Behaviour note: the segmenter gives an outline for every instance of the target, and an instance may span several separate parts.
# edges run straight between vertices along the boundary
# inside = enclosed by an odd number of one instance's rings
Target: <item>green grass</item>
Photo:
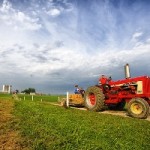
[[[0,93],[0,99],[11,99],[12,94],[8,94]]]
[[[150,147],[150,122],[143,120],[136,119],[130,118],[124,118],[122,117],[103,114],[99,114],[95,112],[84,111],[72,109],[65,109],[62,107],[54,106],[35,101],[15,101],[15,116],[19,118],[18,124],[21,134],[25,139],[23,145],[31,149],[42,150],[102,150],[134,150],[148,150]]]
[[[58,100],[58,97],[62,97],[62,95],[33,95],[33,101],[41,101],[42,98],[42,101],[55,102],[59,101]],[[32,95],[26,95],[28,94],[24,95],[25,94],[22,95],[20,94],[18,95],[19,99],[24,100],[25,99],[26,100],[30,100],[31,102],[32,98]]]
[[[47,102],[58,102],[58,99],[62,99],[61,98],[65,96],[63,95],[33,95],[33,101],[39,101],[40,103],[41,100]],[[32,101],[32,95],[26,94],[17,94],[17,96],[19,100],[23,100]],[[12,94],[0,93],[0,99],[12,99]]]
[[[143,120],[131,118],[126,118],[122,117],[103,114],[99,114],[95,112],[83,111],[70,108],[65,110],[63,107],[55,106],[43,102],[45,101],[56,102],[59,96],[48,96],[44,95],[40,96],[35,96],[33,102],[30,95],[19,95],[19,100],[20,98],[23,100],[15,101],[14,111],[15,123],[13,126],[13,130],[19,130],[21,135],[23,139],[21,144],[28,149],[35,150],[98,150],[133,150],[131,149],[140,150],[148,150],[150,147],[150,122]],[[7,94],[0,94],[0,99],[4,100],[7,99],[11,100],[11,95]],[[27,96],[25,101],[22,96]],[[41,97],[43,100],[41,103]]]

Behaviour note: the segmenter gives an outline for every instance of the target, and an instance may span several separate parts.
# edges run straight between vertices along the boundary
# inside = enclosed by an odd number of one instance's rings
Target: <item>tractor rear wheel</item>
[[[84,98],[84,104],[87,109],[93,111],[99,111],[104,109],[104,98],[105,98],[103,93],[102,90],[103,89],[99,89],[101,88],[95,86],[91,86],[90,88],[89,86],[85,93]]]
[[[128,103],[127,108],[129,115],[136,118],[144,119],[148,117],[149,113],[149,105],[146,100],[145,100],[142,98],[132,98],[134,99],[130,99],[132,100]]]

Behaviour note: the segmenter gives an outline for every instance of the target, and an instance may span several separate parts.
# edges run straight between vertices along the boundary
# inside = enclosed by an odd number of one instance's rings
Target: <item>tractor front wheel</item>
[[[133,117],[136,118],[144,119],[148,117],[149,113],[149,105],[146,100],[145,100],[142,98],[135,98],[131,99],[131,100],[128,104],[127,106],[128,114]]]
[[[104,106],[104,98],[105,98],[103,93],[102,90],[103,89],[99,89],[101,88],[94,86],[92,86],[88,88],[85,93],[84,98],[84,104],[87,109],[93,111],[98,111],[103,110]]]

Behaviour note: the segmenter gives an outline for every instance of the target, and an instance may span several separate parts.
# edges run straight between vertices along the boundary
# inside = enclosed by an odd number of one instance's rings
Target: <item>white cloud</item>
[[[143,34],[143,32],[135,32],[132,36],[132,37],[131,41],[134,42],[138,41],[138,40]]]
[[[61,13],[61,11],[59,9],[55,8],[52,9],[47,12],[50,16],[55,17],[60,15]]]
[[[143,33],[141,32],[137,32],[133,34],[133,38],[137,38],[143,35]]]
[[[38,30],[43,26],[39,23],[39,19],[34,17],[32,17],[18,10],[14,9],[10,3],[6,0],[4,0],[2,6],[0,8],[0,19],[1,23],[6,25],[10,26],[16,30]]]
[[[11,10],[12,5],[11,4],[9,1],[5,0],[4,0],[2,4],[2,7],[0,9],[1,12],[9,12],[7,11]]]
[[[36,48],[36,52],[34,47],[26,47],[19,54],[18,51],[11,52],[11,55],[7,55],[7,56],[8,57],[3,59],[7,59],[7,63],[11,63],[12,62],[15,64],[16,68],[22,68],[22,69],[35,74],[39,75],[43,74],[44,75],[48,73],[49,72],[57,71],[64,69],[69,71],[70,70],[81,70],[85,77],[87,75],[83,73],[85,72],[90,74],[93,70],[97,72],[101,72],[101,70],[98,71],[94,69],[100,67],[107,69],[111,67],[115,67],[128,62],[131,63],[135,62],[140,59],[142,62],[143,58],[146,62],[148,56],[149,58],[150,56],[149,50],[150,48],[150,43],[149,43],[138,46],[137,46],[130,50],[114,51],[107,51],[101,52],[99,51],[94,55],[89,54],[80,50],[77,51],[76,48],[68,49],[66,48],[68,47],[62,47],[58,48],[48,49],[47,53],[42,53],[44,52],[46,47],[50,47],[51,46],[41,45],[42,46]],[[46,59],[41,63],[40,59]],[[18,60],[22,60],[18,62]]]
[[[60,2],[58,2],[58,3],[52,0],[51,0],[47,3],[47,7],[42,8],[46,13],[47,14],[52,17],[56,17],[65,12],[67,13],[72,12],[73,12],[75,8],[73,4],[69,2],[67,1],[69,0],[60,0]]]

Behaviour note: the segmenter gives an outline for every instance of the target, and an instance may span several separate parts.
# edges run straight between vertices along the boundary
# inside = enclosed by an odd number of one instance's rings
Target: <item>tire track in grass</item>
[[[13,115],[12,115],[14,103],[12,100],[0,100],[0,150],[21,150],[23,149],[20,143],[20,138],[19,134],[17,130],[15,130],[15,119]]]

